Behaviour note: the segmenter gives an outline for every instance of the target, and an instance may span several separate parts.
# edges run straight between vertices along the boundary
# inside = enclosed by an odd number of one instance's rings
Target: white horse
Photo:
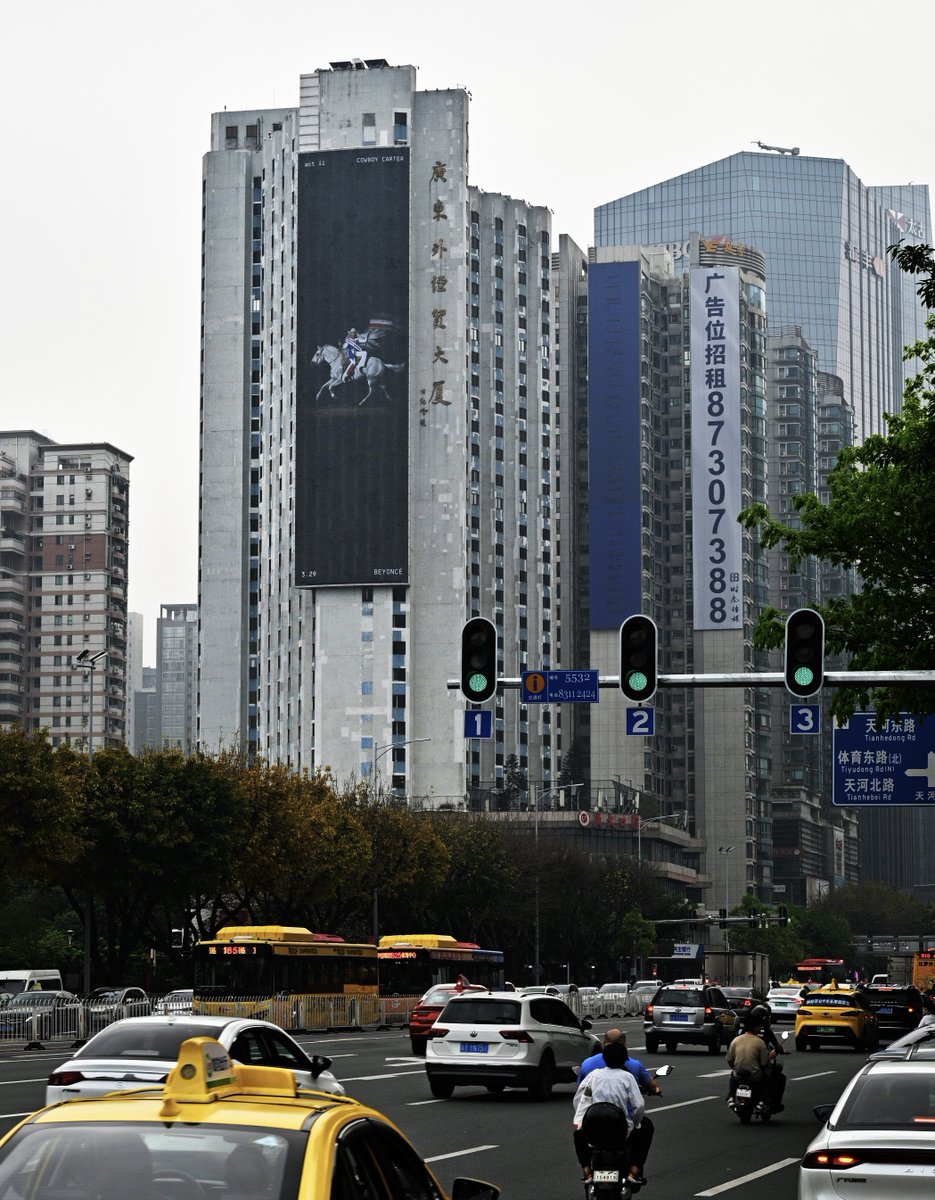
[[[326,364],[330,370],[330,377],[322,386],[316,396],[317,401],[327,389],[332,398],[337,387],[347,382],[344,376],[346,361],[345,356],[339,348],[330,344],[319,345],[311,359],[312,364]],[[367,392],[357,404],[362,405],[373,395],[373,384],[377,383],[386,398],[393,400],[384,383],[379,382],[386,371],[401,372],[405,369],[405,363],[387,363],[378,357],[369,354],[362,369],[358,367],[350,378],[354,379],[362,378],[367,386]]]

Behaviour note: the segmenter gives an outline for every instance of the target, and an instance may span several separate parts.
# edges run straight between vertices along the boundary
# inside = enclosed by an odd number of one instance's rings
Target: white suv
[[[447,1099],[458,1085],[485,1086],[490,1092],[500,1092],[507,1086],[527,1088],[532,1098],[547,1099],[555,1082],[575,1082],[579,1063],[602,1048],[599,1039],[590,1033],[591,1021],[579,1019],[562,999],[556,996],[510,992],[492,992],[484,994],[465,994],[451,998],[428,1033],[426,1052],[426,1073],[433,1097]]]

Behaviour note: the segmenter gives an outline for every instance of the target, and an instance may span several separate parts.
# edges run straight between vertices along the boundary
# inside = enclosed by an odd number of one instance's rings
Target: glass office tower
[[[916,373],[914,365],[902,363],[903,347],[924,335],[924,314],[911,281],[896,268],[886,249],[903,237],[910,243],[932,240],[928,186],[866,187],[843,160],[745,151],[603,205],[595,210],[595,245],[670,244],[677,263],[687,262],[689,233],[695,231],[753,245],[766,254],[770,328],[796,324],[817,354],[819,369],[839,377],[854,409],[857,440],[883,430],[882,413],[900,409],[905,379]]]

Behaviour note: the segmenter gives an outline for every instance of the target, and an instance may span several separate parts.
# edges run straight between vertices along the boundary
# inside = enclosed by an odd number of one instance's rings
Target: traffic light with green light
[[[468,620],[463,626],[461,640],[461,656],[460,689],[466,700],[482,703],[492,697],[497,690],[497,634],[495,625],[487,618],[475,617]]]
[[[799,698],[811,697],[822,688],[824,672],[824,620],[814,609],[804,608],[793,611],[787,619],[784,658],[785,686],[792,696]]]
[[[648,703],[656,692],[658,680],[658,630],[652,619],[642,615],[632,615],[625,620],[620,628],[620,688],[626,699],[637,704]]]

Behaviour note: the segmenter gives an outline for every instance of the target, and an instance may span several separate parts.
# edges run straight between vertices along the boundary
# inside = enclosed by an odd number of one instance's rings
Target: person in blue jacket
[[[633,1130],[630,1139],[633,1164],[630,1172],[637,1180],[642,1181],[645,1165],[654,1135],[654,1126],[648,1116],[644,1115],[639,1126]],[[627,1050],[627,1058],[623,1068],[634,1076],[641,1091],[647,1095],[662,1096],[662,1090],[641,1061],[632,1057]],[[579,1084],[591,1071],[606,1066],[602,1051],[584,1060],[580,1065],[576,1082]],[[626,1038],[624,1032],[617,1028],[611,1028],[604,1034],[603,1046],[613,1043],[622,1044],[623,1048],[627,1049]]]

